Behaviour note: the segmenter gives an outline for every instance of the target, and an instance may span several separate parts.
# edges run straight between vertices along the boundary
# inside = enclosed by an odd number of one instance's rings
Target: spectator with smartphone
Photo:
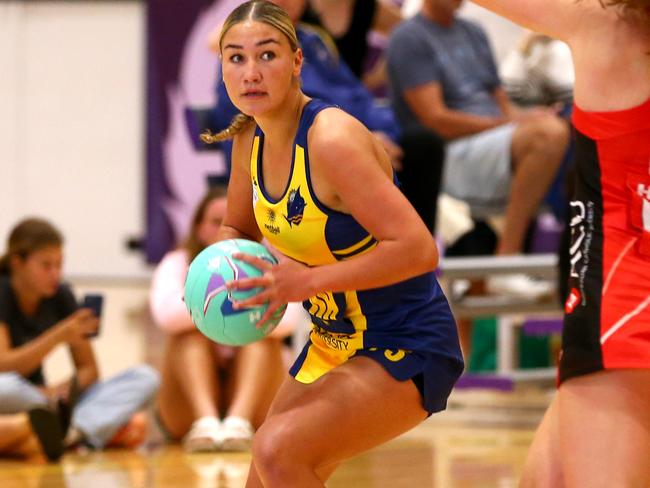
[[[65,446],[83,443],[99,450],[113,441],[123,445],[134,445],[143,440],[146,429],[145,417],[135,414],[145,407],[158,389],[159,379],[157,372],[148,366],[134,367],[106,381],[100,381],[95,357],[89,338],[97,331],[99,319],[90,308],[79,307],[70,288],[61,282],[63,254],[63,238],[60,232],[46,220],[31,217],[18,223],[10,233],[5,254],[0,260],[0,415],[47,410],[54,415],[42,415],[38,425],[47,443],[61,443]],[[51,351],[62,343],[69,347],[74,366],[74,374],[70,381],[55,385],[47,385],[42,370],[42,363]]]

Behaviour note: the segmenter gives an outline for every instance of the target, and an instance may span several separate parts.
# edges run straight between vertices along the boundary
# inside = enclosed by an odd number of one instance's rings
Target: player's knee
[[[299,467],[301,458],[298,440],[293,438],[291,426],[285,426],[283,421],[275,421],[271,416],[258,430],[254,437],[252,449],[253,458],[256,468],[263,479],[272,479],[279,480],[291,478],[291,472]]]

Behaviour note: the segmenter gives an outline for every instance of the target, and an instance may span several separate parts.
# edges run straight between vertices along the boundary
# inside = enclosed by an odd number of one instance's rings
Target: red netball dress
[[[574,106],[573,120],[576,131],[576,190],[571,205],[570,292],[566,302],[562,354],[560,362],[559,381],[603,369],[650,368],[650,99],[641,105],[627,110],[608,112],[585,112]]]

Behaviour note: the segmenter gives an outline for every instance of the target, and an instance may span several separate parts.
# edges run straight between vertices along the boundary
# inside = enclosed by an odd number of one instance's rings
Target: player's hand
[[[268,308],[256,325],[260,327],[273,316],[275,312],[289,302],[303,301],[314,293],[309,287],[309,267],[286,257],[274,249],[270,248],[271,252],[278,261],[276,265],[266,260],[243,253],[234,253],[233,258],[247,263],[257,268],[262,272],[261,276],[240,279],[226,283],[227,290],[242,290],[254,288],[263,289],[257,294],[244,300],[233,302],[233,308],[240,309],[262,305],[268,302]]]
[[[93,311],[87,308],[81,308],[73,313],[61,323],[65,333],[65,340],[69,343],[74,343],[85,339],[96,332],[99,326],[99,319],[94,315]]]

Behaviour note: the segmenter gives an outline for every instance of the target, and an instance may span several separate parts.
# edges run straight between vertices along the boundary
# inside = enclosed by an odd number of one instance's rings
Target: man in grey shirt
[[[513,254],[521,252],[528,226],[560,166],[569,142],[569,126],[547,108],[536,108],[522,112],[511,104],[501,85],[487,36],[477,24],[455,17],[462,0],[424,0],[420,13],[399,25],[391,36],[388,49],[388,70],[391,88],[391,101],[399,120],[405,128],[425,127],[438,133],[448,142],[443,181],[443,191],[468,203],[475,218],[505,212],[504,228],[497,246],[497,254]],[[548,294],[552,291],[549,284],[532,280],[523,275],[501,275],[487,281],[490,291],[530,297]]]

